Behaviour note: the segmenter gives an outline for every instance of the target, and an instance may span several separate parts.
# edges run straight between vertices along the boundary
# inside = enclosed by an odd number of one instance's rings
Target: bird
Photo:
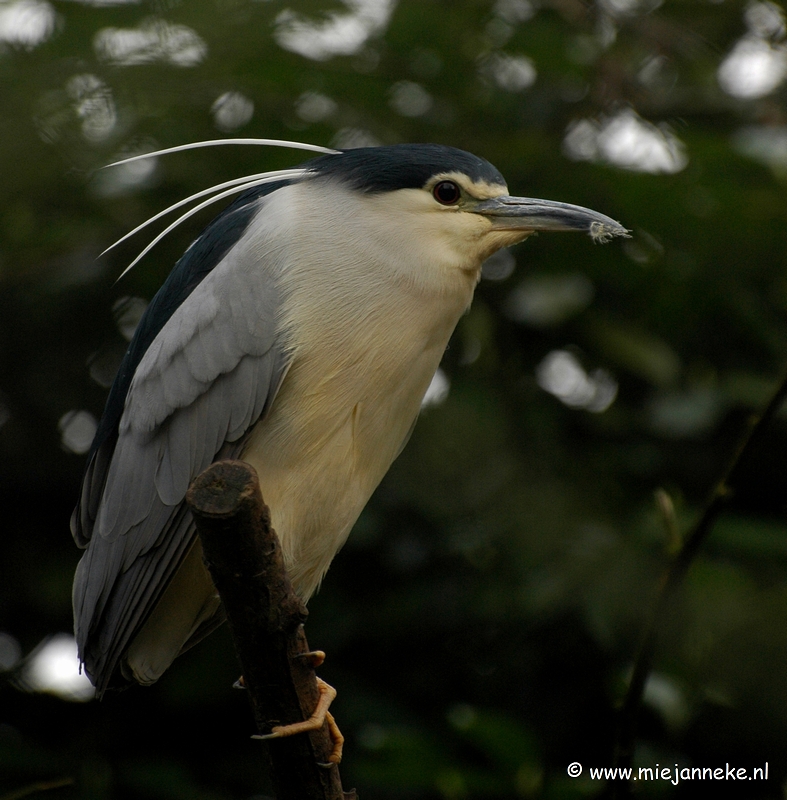
[[[222,603],[203,563],[200,543],[184,499],[191,481],[217,459],[241,458],[256,469],[294,590],[305,603],[313,595],[374,490],[410,437],[425,395],[459,319],[469,308],[485,259],[539,231],[584,231],[600,242],[628,234],[622,225],[601,213],[567,203],[510,196],[503,175],[485,159],[447,145],[413,143],[339,150],[273,140],[223,140],[172,147],[146,156],[213,144],[250,143],[298,147],[320,153],[296,167],[234,179],[188,198],[202,201],[163,233],[210,203],[238,192],[238,196],[199,234],[175,265],[142,316],[114,380],[90,450],[70,531],[83,552],[73,582],[73,611],[80,664],[101,696],[109,689],[156,682],[177,657],[224,622]]]

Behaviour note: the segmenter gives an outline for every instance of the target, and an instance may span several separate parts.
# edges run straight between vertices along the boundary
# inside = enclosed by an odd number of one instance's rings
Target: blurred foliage
[[[437,141],[488,157],[507,177],[512,193],[587,205],[620,220],[634,232],[630,241],[595,247],[586,237],[541,235],[516,248],[513,275],[505,259],[492,264],[443,361],[450,388],[444,402],[424,412],[410,443],[373,498],[310,608],[309,641],[330,654],[320,674],[340,690],[335,711],[348,740],[343,776],[365,798],[568,798],[600,796],[605,784],[588,779],[588,767],[611,765],[615,713],[670,546],[653,491],[667,489],[684,530],[727,465],[752,413],[765,403],[787,361],[787,62],[783,14],[774,3],[636,0],[352,0],[77,1],[5,0],[0,5],[0,425],[3,518],[0,557],[0,628],[29,653],[49,634],[70,629],[70,580],[79,555],[67,531],[84,461],[82,424],[99,414],[139,300],[111,310],[120,297],[149,299],[207,216],[165,241],[117,286],[113,281],[136,252],[133,241],[98,259],[104,247],[161,208],[213,183],[302,161],[297,151],[225,147],[167,156],[150,168],[100,170],[124,154],[228,135],[272,137],[346,146],[368,142]],[[640,783],[641,796],[782,797],[787,777],[787,455],[787,427],[782,416],[744,472],[729,513],[717,525],[665,621],[639,732],[636,764],[769,766],[769,781],[746,784]],[[237,670],[226,630],[180,658],[159,684],[86,704],[28,692],[16,679],[0,683],[0,798],[49,782],[73,781],[37,794],[54,798],[261,798],[266,784],[245,696],[230,689]],[[576,760],[586,767],[581,779],[568,778],[565,767]],[[559,375],[574,381],[574,394],[555,392]],[[770,87],[761,75],[764,62],[775,74]],[[737,64],[746,47],[760,60]]]

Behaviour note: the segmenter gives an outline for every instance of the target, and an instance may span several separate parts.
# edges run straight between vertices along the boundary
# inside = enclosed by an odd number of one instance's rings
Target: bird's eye
[[[432,192],[435,199],[440,203],[444,205],[454,205],[461,199],[461,192],[459,187],[455,182],[446,180],[440,182],[435,185]]]

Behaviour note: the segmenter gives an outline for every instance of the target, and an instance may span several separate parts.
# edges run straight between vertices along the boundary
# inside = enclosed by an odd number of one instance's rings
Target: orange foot
[[[277,726],[273,727],[271,733],[263,735],[258,734],[251,737],[256,739],[267,740],[286,737],[302,733],[319,730],[327,720],[331,739],[333,744],[333,748],[324,766],[329,766],[340,763],[342,756],[344,739],[333,717],[328,710],[337,693],[334,688],[317,676],[317,687],[320,695],[313,713],[308,719],[300,722]],[[325,654],[321,651],[315,651],[302,656],[311,658],[314,666],[318,666],[325,659]]]

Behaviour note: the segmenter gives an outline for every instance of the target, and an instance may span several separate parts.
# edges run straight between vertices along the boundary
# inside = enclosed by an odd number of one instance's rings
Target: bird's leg
[[[318,730],[327,722],[330,736],[333,744],[333,748],[325,766],[341,763],[344,738],[328,709],[337,695],[336,689],[318,677],[316,678],[319,697],[316,707],[310,717],[304,721],[283,725],[274,726],[269,734],[258,734],[251,738],[266,740],[286,737],[302,733]],[[325,653],[321,651],[311,651],[295,657],[308,659],[312,668],[320,666],[325,658]]]

